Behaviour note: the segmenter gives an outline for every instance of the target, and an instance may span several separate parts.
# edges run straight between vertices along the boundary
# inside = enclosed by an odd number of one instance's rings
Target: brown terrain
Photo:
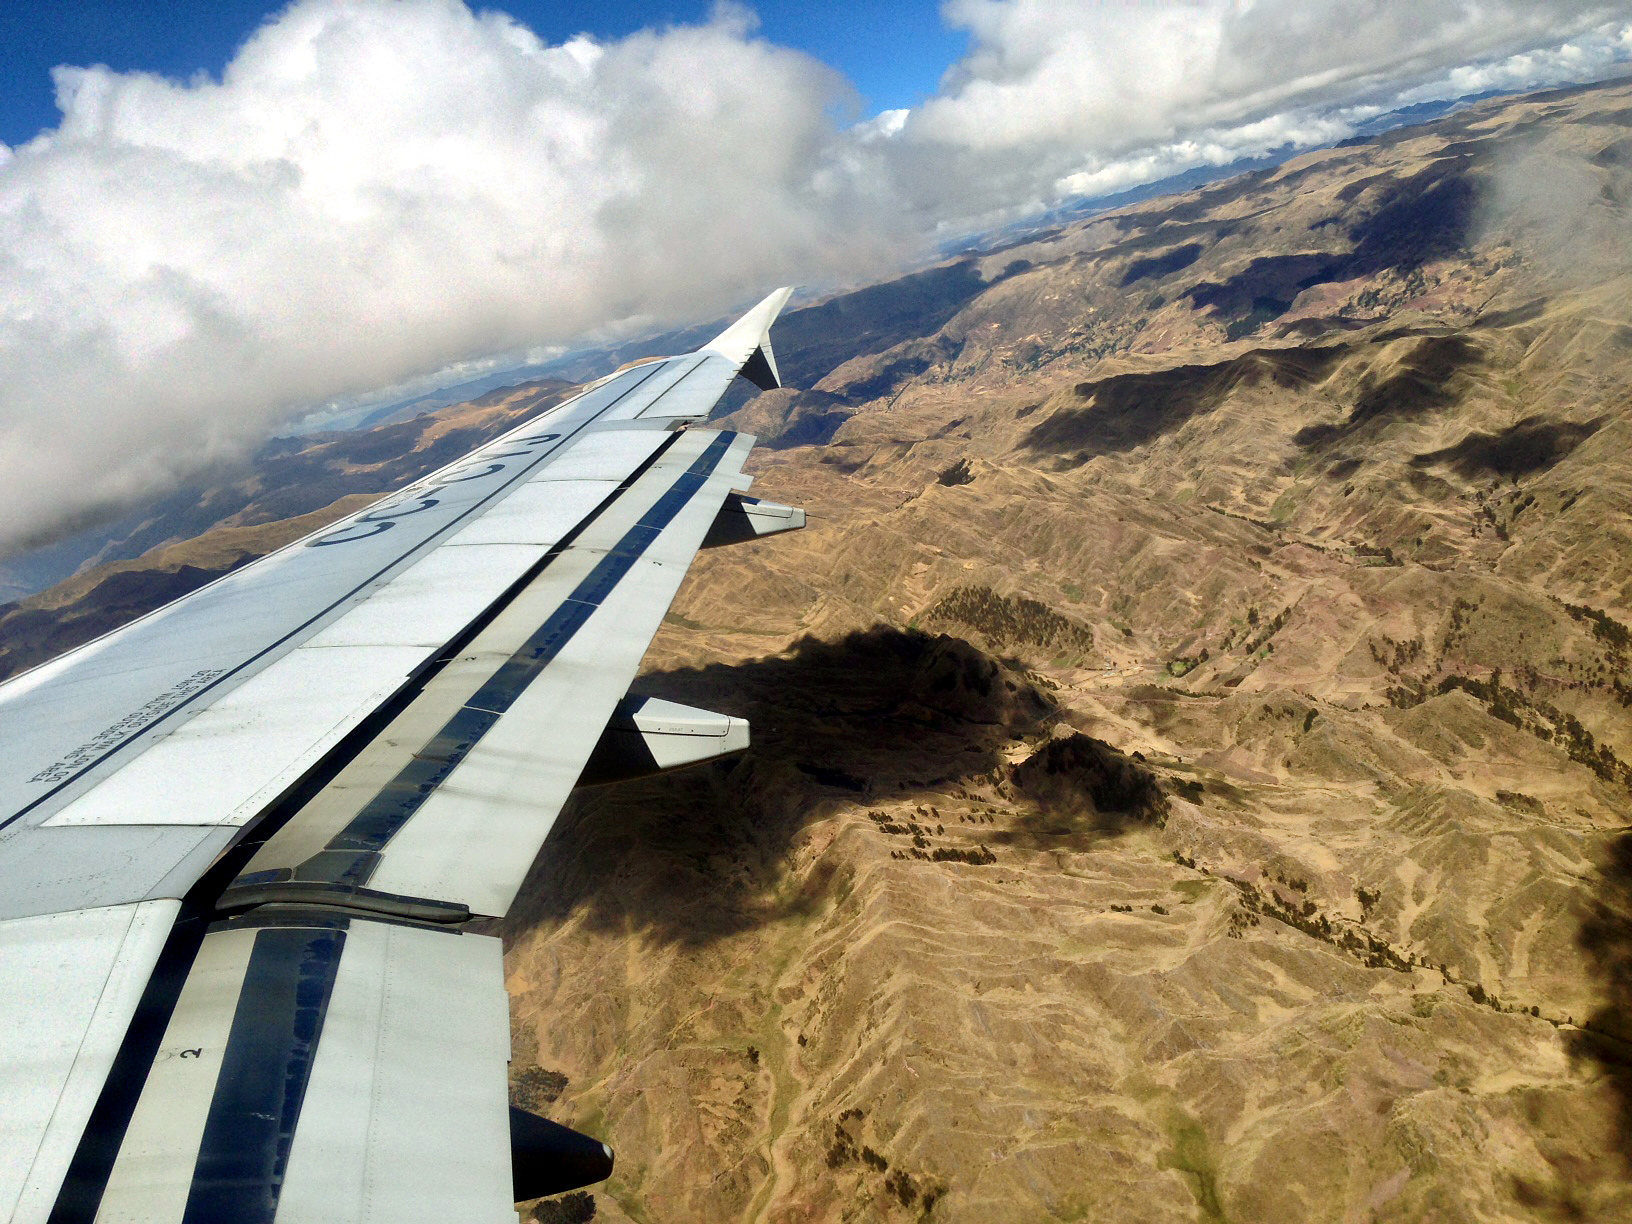
[[[790,389],[756,396],[724,420],[761,436],[755,493],[808,508],[806,532],[702,555],[649,656],[639,690],[750,716],[756,747],[739,760],[579,795],[553,833],[508,930],[517,1100],[612,1142],[619,1166],[607,1184],[527,1208],[535,1220],[1359,1221],[1632,1220],[1632,227],[1632,88],[1621,84],[1499,101],[1176,197],[1149,201],[791,314],[776,335]],[[346,453],[375,434],[326,441],[329,469],[365,481],[273,514],[261,475],[240,480],[229,526],[189,541],[154,525],[155,551],[13,606],[0,625],[14,667],[283,541],[411,471]],[[534,388],[394,428],[422,451],[455,419],[463,445],[559,390]]]

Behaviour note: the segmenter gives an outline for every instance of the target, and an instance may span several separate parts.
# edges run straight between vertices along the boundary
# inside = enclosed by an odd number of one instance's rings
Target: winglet
[[[740,375],[764,390],[782,386],[769,336],[769,328],[792,293],[792,287],[783,287],[773,292],[703,347],[719,353],[736,364]]]

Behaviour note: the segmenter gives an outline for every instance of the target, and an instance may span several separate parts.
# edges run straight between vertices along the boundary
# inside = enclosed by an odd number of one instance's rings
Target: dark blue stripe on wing
[[[322,864],[321,879],[364,885],[378,863],[378,853],[584,625],[666,527],[698,493],[725,455],[736,435],[726,433],[715,437],[687,470],[595,565],[538,630],[516,651],[392,781],[382,788],[328,844],[327,851],[357,851],[357,861],[337,875],[332,860]],[[319,853],[295,870],[295,880],[319,879]]]
[[[293,1140],[346,937],[345,930],[267,928],[256,935],[202,1139],[182,1224],[272,1224]]]

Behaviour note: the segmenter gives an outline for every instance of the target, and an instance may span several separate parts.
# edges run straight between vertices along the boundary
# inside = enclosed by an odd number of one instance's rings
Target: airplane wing
[[[743,496],[750,436],[697,428],[736,376],[778,384],[767,329],[790,293],[780,289],[697,352],[628,367],[436,474],[0,687],[0,1220],[206,1224],[515,1220],[513,1202],[606,1177],[612,1154],[597,1141],[506,1106],[509,1031],[499,938],[492,937],[573,786],[711,759],[747,747],[746,723],[626,691],[697,549],[802,527],[803,511]]]

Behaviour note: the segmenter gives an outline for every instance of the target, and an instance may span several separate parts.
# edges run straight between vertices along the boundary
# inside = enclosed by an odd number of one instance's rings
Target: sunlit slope
[[[621,1152],[596,1218],[913,1219],[992,1220],[1632,1218],[1625,1069],[1632,919],[1622,839],[1632,818],[1632,469],[1632,295],[1627,136],[1632,90],[1605,89],[1498,106],[1078,226],[1027,246],[970,259],[950,317],[797,390],[762,395],[730,418],[782,447],[759,457],[761,491],[812,510],[805,533],[702,557],[651,660],[651,691],[750,715],[759,745],[740,765],[615,790],[581,803],[535,874],[536,909],[511,943],[522,1062],[566,1076],[555,1109],[601,1129]],[[1550,215],[1517,189],[1529,174],[1565,172],[1587,182]]]
[[[756,396],[725,422],[761,434],[755,493],[809,509],[806,531],[702,555],[648,661],[647,691],[752,718],[756,747],[736,762],[583,796],[555,830],[509,934],[518,1098],[615,1145],[619,1172],[595,1191],[538,1209],[538,1220],[624,1220],[1467,1220],[1632,1218],[1632,1023],[1632,226],[1632,87],[1603,87],[1475,106],[1444,120],[1169,199],[1155,200],[793,313],[777,325],[776,351],[793,388]],[[399,470],[380,466],[370,484],[260,515],[235,502],[220,531],[156,514],[151,558],[83,577],[0,620],[10,659],[33,657],[130,611],[103,585],[205,576],[294,535],[337,496],[380,491]]]

